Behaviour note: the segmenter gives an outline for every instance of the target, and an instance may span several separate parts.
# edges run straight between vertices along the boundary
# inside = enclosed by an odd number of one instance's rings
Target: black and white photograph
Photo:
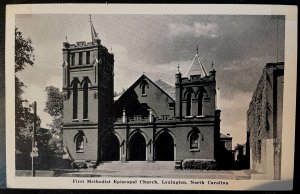
[[[16,188],[79,188],[184,189],[190,190],[213,189],[232,190],[292,189],[293,172],[295,120],[297,49],[296,43],[297,25],[297,9],[291,6],[249,6],[193,5],[63,5],[12,5],[7,7],[6,39],[6,47],[9,51],[6,56],[6,97],[11,96],[6,102],[6,118],[16,118],[7,120],[6,141],[8,187]]]

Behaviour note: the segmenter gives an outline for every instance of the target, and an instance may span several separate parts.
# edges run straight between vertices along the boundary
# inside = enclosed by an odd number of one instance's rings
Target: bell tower
[[[101,41],[95,29],[90,15],[89,21],[90,23],[92,42],[81,41],[71,44],[66,40],[63,44],[63,91],[64,97],[63,120],[63,134],[64,140],[67,145],[68,151],[75,162],[90,162],[95,163],[101,159],[101,143],[103,135],[109,130],[112,130],[112,120],[109,115],[112,115],[114,76],[114,55],[108,52],[107,48],[101,44]]]
[[[216,110],[216,72],[214,69],[212,63],[212,69],[207,73],[199,57],[198,50],[198,46],[196,54],[186,74],[183,77],[179,70],[175,75],[176,101],[176,119],[178,128],[182,130],[188,130],[188,133],[195,134],[190,136],[190,150],[185,157],[192,157],[200,159],[204,158],[206,159],[215,160],[217,159],[218,145],[220,134],[220,110]],[[205,149],[202,147],[205,143]],[[192,151],[193,155],[187,155],[191,153]]]
[[[216,82],[215,78],[216,72],[213,68],[213,63],[212,66],[212,70],[207,73],[199,57],[198,50],[198,45],[197,47],[197,51],[195,56],[188,70],[183,77],[179,70],[175,75],[176,81],[175,83],[176,87],[176,118],[182,120],[183,118],[190,119],[202,118],[215,115],[216,105],[215,101],[216,93]]]

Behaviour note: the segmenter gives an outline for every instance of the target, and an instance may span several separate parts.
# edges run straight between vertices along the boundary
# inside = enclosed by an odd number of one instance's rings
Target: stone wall
[[[266,162],[271,160],[265,156],[270,156],[274,157],[274,153],[270,154],[265,152],[270,152],[270,147],[266,147],[266,141],[269,139],[281,139],[282,112],[283,88],[283,68],[284,63],[269,63],[263,70],[263,72],[255,90],[247,112],[247,126],[250,133],[250,137],[249,139],[250,143],[251,155],[251,169],[261,172],[266,172]],[[267,166],[275,166],[273,161],[272,164],[268,163]],[[273,147],[273,153],[275,150]]]

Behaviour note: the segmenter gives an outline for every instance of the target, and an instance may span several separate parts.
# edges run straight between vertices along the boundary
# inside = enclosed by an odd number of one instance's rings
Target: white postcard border
[[[44,188],[61,189],[65,188],[80,189],[172,189],[187,190],[237,190],[288,190],[292,189],[293,177],[295,133],[296,93],[297,61],[297,6],[267,5],[164,5],[141,5],[135,4],[131,5],[125,4],[45,4],[34,4],[32,5],[7,5],[6,14],[6,44],[5,50],[6,102],[6,154],[7,176],[7,187],[12,188]],[[212,181],[227,181],[228,185],[219,184],[189,185],[137,184],[87,184],[73,183],[74,179],[83,180],[87,181],[88,179],[97,180],[139,180],[144,179],[161,181],[171,179],[149,178],[100,178],[48,177],[15,177],[15,125],[14,120],[15,116],[14,59],[14,40],[15,14],[44,14],[42,13],[53,14],[175,14],[224,15],[286,15],[285,30],[285,61],[284,92],[283,124],[282,141],[282,158],[281,181],[259,180],[219,180],[215,179]],[[175,179],[189,181],[194,179]],[[207,182],[209,179],[200,179]]]

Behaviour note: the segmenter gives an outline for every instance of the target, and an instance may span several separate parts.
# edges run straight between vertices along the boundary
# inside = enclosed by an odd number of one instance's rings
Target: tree
[[[63,96],[62,92],[59,91],[59,89],[53,86],[47,86],[45,90],[47,94],[47,97],[46,106],[44,110],[46,112],[51,116],[54,117],[60,117],[62,116],[63,106]]]
[[[115,97],[120,96],[124,94],[126,90],[125,88],[122,88],[122,91],[118,93],[119,92],[114,91],[114,95],[113,96]]]
[[[62,154],[63,152],[63,147],[62,126],[62,119],[63,113],[62,115],[63,109],[63,93],[59,91],[59,89],[53,86],[47,86],[45,90],[47,94],[47,97],[46,106],[44,110],[46,112],[51,116],[52,116],[52,123],[47,126],[49,126],[51,131],[52,137],[49,142],[50,149],[55,153],[58,154]]]
[[[242,159],[243,155],[243,150],[244,146],[242,144],[238,144],[234,147],[234,151],[237,152],[238,156],[237,154],[237,160],[240,161]]]
[[[22,94],[24,93],[23,88],[27,86],[18,78],[16,74],[21,71],[24,70],[27,65],[33,66],[34,62],[34,55],[33,53],[34,49],[31,42],[30,38],[24,39],[22,34],[16,26],[15,31],[15,90],[15,119],[16,141],[16,165],[17,169],[23,168],[30,168],[30,162],[27,160],[30,160],[31,142],[32,133],[31,135],[32,125],[34,117],[33,112],[31,114],[32,106],[26,109],[22,106],[22,102],[28,100],[23,99]],[[40,119],[38,118],[37,126],[41,125],[40,124]]]
[[[33,53],[34,49],[32,45],[31,45],[32,43],[30,38],[24,39],[22,35],[22,32],[19,31],[17,27],[15,29],[15,72],[17,72],[21,71],[25,69],[26,65],[30,65],[33,66],[34,62],[34,55]]]
[[[29,65],[33,66],[34,62],[34,57],[33,53],[34,49],[31,44],[31,39],[29,38],[28,37],[26,41],[22,36],[22,32],[19,31],[17,27],[15,29],[15,72],[17,73],[25,69],[26,66]],[[17,131],[23,128],[24,129],[27,125],[26,121],[25,116],[28,116],[28,118],[31,118],[30,115],[25,115],[24,112],[24,107],[22,106],[22,102],[25,101],[22,97],[22,95],[24,92],[22,88],[27,86],[15,75],[15,105],[16,127]]]

